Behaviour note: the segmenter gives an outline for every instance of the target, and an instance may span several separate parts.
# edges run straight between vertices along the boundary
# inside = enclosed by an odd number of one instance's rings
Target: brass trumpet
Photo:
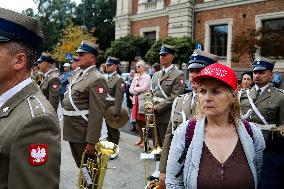
[[[78,183],[78,188],[81,189],[102,189],[104,178],[108,164],[110,156],[114,154],[118,153],[118,147],[116,144],[106,141],[101,141],[95,144],[96,153],[97,154],[93,155],[86,154],[86,151],[83,153],[81,163],[79,176]]]

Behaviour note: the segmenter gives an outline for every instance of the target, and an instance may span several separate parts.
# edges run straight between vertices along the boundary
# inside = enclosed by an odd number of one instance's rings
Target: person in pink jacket
[[[144,61],[143,60],[139,60],[136,65],[136,69],[137,73],[134,77],[129,90],[132,95],[133,93],[133,99],[132,118],[136,120],[137,125],[140,137],[140,140],[135,143],[135,145],[140,146],[142,149],[144,146],[142,128],[145,127],[144,103],[144,100],[145,92],[150,89],[151,78],[149,74],[146,73],[146,65]]]

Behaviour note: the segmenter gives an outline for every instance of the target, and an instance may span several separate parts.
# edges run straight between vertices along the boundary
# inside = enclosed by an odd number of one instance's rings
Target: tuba
[[[83,153],[81,163],[79,176],[78,183],[78,188],[81,189],[102,189],[104,178],[108,164],[110,156],[114,154],[118,153],[118,147],[116,144],[106,141],[101,141],[97,143],[96,143],[95,147],[96,151],[95,155],[92,155],[86,154],[86,151]]]

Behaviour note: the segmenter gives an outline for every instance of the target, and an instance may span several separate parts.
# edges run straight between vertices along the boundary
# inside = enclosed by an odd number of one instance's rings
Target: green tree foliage
[[[68,21],[71,19],[76,5],[75,3],[70,1],[71,0],[34,0],[38,7],[38,13],[34,16],[38,19],[42,29],[44,36],[44,50],[47,51],[51,51],[53,48],[58,42],[62,32],[69,23]]]
[[[116,0],[82,0],[82,3],[77,7],[76,12],[76,17],[73,22],[77,25],[81,25],[88,30],[93,32],[98,41],[97,41],[100,47],[100,49],[105,50],[109,47],[111,43],[115,38],[115,25],[113,21],[114,16],[115,18],[116,12]]]
[[[189,58],[191,55],[193,51],[196,44],[197,43],[190,38],[192,37],[184,36],[179,38],[175,37],[169,37],[165,39],[160,39],[154,44],[152,46],[148,51],[145,58],[146,58],[147,62],[148,60],[151,64],[155,63],[159,63],[159,52],[162,45],[162,44],[166,44],[171,45],[176,47],[176,51],[174,61],[174,63],[181,65],[183,63],[184,63],[188,62]]]
[[[26,10],[22,11],[22,15],[23,14],[27,16],[34,17],[34,12],[32,8],[27,8]]]
[[[71,46],[70,52],[73,52],[73,56],[76,56],[75,52],[78,48],[79,47],[82,40],[86,40],[96,43],[96,39],[93,37],[91,33],[87,33],[82,31],[80,27],[81,26],[74,26],[72,23],[68,25],[68,26],[64,31],[64,33],[60,40],[59,44],[58,42],[51,54],[55,57],[57,61],[62,62],[66,61],[65,60],[65,55],[67,51],[67,50],[65,47],[67,43]]]
[[[106,54],[108,56],[113,56],[118,58],[121,60],[130,61],[134,60],[135,57],[138,56],[142,57],[142,59],[145,59],[145,55],[146,53],[153,43],[153,41],[146,37],[138,36],[133,36],[127,35],[129,36],[122,37],[116,40],[111,43],[111,47],[107,49]]]
[[[235,55],[237,57],[236,59],[244,55],[249,55],[251,61],[253,61],[255,57],[254,56],[255,52],[259,49],[261,53],[261,56],[272,57],[277,59],[278,58],[283,58],[284,56],[284,29],[273,30],[273,29],[266,28],[262,28],[258,30],[253,29],[249,29],[236,36],[234,40],[233,41],[231,50]]]

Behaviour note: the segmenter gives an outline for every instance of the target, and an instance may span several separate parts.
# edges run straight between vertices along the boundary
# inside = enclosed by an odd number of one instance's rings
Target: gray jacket
[[[167,163],[166,176],[166,184],[168,189],[197,189],[197,181],[199,169],[199,165],[201,157],[204,139],[205,116],[197,121],[193,137],[187,153],[186,158],[184,165],[183,173],[180,177],[176,178],[175,175],[179,172],[182,165],[177,162],[185,146],[185,135],[188,121],[183,123],[175,132],[171,145]],[[250,169],[251,169],[255,184],[255,188],[257,188],[257,184],[260,177],[260,174],[263,161],[263,151],[265,147],[265,143],[260,129],[255,126],[256,125],[251,124],[251,126],[254,138],[254,142],[250,136],[247,132],[245,127],[243,123],[239,120],[237,128],[238,135],[240,139],[242,145],[248,161]]]

